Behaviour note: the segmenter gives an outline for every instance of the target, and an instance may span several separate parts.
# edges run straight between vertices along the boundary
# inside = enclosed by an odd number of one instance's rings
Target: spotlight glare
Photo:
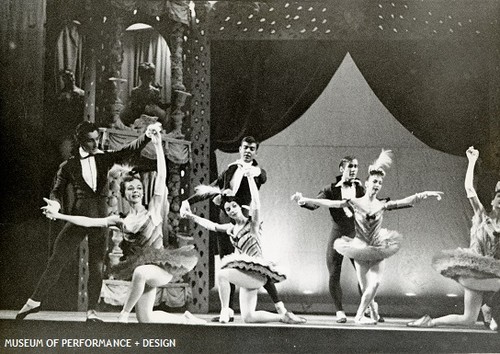
[[[445,295],[448,297],[458,297],[458,295],[457,294],[449,293]]]
[[[405,295],[411,297],[415,297],[416,295],[416,293],[408,292],[409,293],[405,293]]]

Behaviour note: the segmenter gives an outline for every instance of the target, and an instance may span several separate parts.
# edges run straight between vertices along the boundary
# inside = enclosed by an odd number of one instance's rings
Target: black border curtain
[[[385,41],[355,42],[350,43],[349,49],[354,61],[378,98],[391,113],[404,127],[429,146],[438,150],[461,156],[470,144],[478,147],[489,142],[490,98],[492,87],[498,87],[498,78],[494,68],[498,57],[491,45],[485,42],[460,41],[402,40]]]
[[[499,44],[492,45],[491,41],[455,41],[422,39],[418,40],[370,40],[364,41],[213,41],[212,46],[212,87],[211,126],[212,150],[220,149],[225,152],[236,152],[242,137],[252,135],[262,142],[278,133],[299,118],[311,105],[323,91],[347,53],[351,53],[353,59],[375,94],[396,119],[419,139],[431,147],[460,157],[469,145],[481,147],[490,141],[490,120],[496,113],[492,111],[492,92],[498,92],[500,86],[498,74]]]
[[[262,142],[283,130],[297,119],[308,109],[321,93],[329,82],[345,56],[347,52],[342,44],[319,41],[300,41],[213,41],[211,48],[211,88],[211,141],[213,150],[219,149],[225,152],[236,152],[243,137],[251,135]]]

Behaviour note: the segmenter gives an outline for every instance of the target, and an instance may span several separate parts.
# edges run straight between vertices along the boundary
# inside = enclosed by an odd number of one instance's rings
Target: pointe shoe
[[[27,304],[25,304],[22,309],[18,312],[15,318],[17,320],[22,320],[28,315],[34,313],[38,313],[40,310],[41,309],[41,305],[35,306],[31,306]]]
[[[375,302],[371,304],[369,308],[370,313],[370,317],[373,321],[378,322],[380,318],[380,316],[378,312],[378,304]]]
[[[287,311],[282,317],[279,321],[288,324],[303,324],[307,322],[308,321],[304,318],[296,315],[290,311]]]
[[[226,308],[228,309],[222,309],[219,316],[219,322],[222,323],[226,323],[230,322],[232,316],[234,322],[234,311],[230,308]]]
[[[378,303],[375,302],[376,311],[378,315],[378,319],[377,322],[380,323],[384,323],[385,321],[384,317],[379,314],[378,309]],[[371,306],[369,306],[365,311],[364,316],[369,317],[373,319],[372,316],[371,310]]]
[[[98,317],[97,312],[94,310],[89,310],[88,312],[87,310],[87,315],[86,322],[93,323],[102,323],[103,321],[102,319]]]
[[[483,304],[481,307],[481,310],[483,318],[483,322],[485,326],[489,328],[492,318],[492,309],[487,304]]]
[[[186,320],[187,324],[205,324],[208,322],[195,316],[191,313],[189,311],[185,311],[184,313],[184,317]]]
[[[230,311],[229,322],[234,322],[234,311],[230,308],[229,307]],[[211,322],[221,322],[220,320],[220,316],[216,316],[210,319]]]
[[[417,320],[407,323],[407,326],[410,327],[429,328],[435,327],[434,323],[432,322],[432,318],[428,315],[426,315]]]
[[[370,319],[372,318],[367,318],[363,316],[359,316],[361,317],[357,317],[354,319],[354,323],[358,325],[376,325],[377,323],[377,321]]]
[[[499,326],[498,325],[495,319],[492,318],[490,324],[489,323],[489,328],[494,331],[498,331]]]

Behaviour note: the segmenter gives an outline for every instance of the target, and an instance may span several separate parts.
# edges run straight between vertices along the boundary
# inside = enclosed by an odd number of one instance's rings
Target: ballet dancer
[[[399,249],[402,236],[398,232],[381,229],[384,211],[410,206],[431,196],[440,200],[442,192],[427,191],[410,196],[400,200],[390,201],[376,199],[382,185],[386,169],[392,163],[391,152],[383,150],[379,157],[369,168],[369,175],[365,184],[366,192],[364,196],[348,200],[338,200],[312,199],[303,197],[301,193],[296,193],[292,197],[299,205],[309,203],[328,208],[339,208],[352,207],[354,212],[355,238],[344,236],[334,242],[334,249],[341,254],[355,260],[357,278],[363,292],[360,303],[354,319],[356,324],[376,324],[380,318],[377,305],[374,300],[379,287],[385,259],[395,254]],[[364,313],[369,306],[370,318],[364,318]]]
[[[473,183],[475,165],[479,155],[479,151],[470,146],[466,152],[468,160],[468,165],[465,177],[464,185],[468,199],[474,211],[470,233],[470,248],[460,248],[453,250],[446,250],[441,252],[433,258],[432,264],[435,269],[444,276],[454,279],[464,288],[464,314],[451,314],[437,318],[432,318],[428,315],[406,324],[410,327],[433,327],[443,325],[465,325],[469,326],[475,324],[486,292],[497,292],[493,298],[493,317],[489,325],[492,330],[498,330],[500,303],[500,251],[500,181],[497,185],[494,196],[491,202],[491,212],[487,213],[476,192]]]

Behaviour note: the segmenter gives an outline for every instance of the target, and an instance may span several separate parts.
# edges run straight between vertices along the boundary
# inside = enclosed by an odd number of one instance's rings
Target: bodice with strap
[[[260,223],[259,228],[259,232],[257,235],[252,232],[251,227],[251,219],[249,218],[243,227],[235,234],[233,235],[234,227],[228,230],[228,234],[233,245],[238,252],[249,256],[256,257],[262,257],[262,250],[261,246],[260,235],[262,227]]]

